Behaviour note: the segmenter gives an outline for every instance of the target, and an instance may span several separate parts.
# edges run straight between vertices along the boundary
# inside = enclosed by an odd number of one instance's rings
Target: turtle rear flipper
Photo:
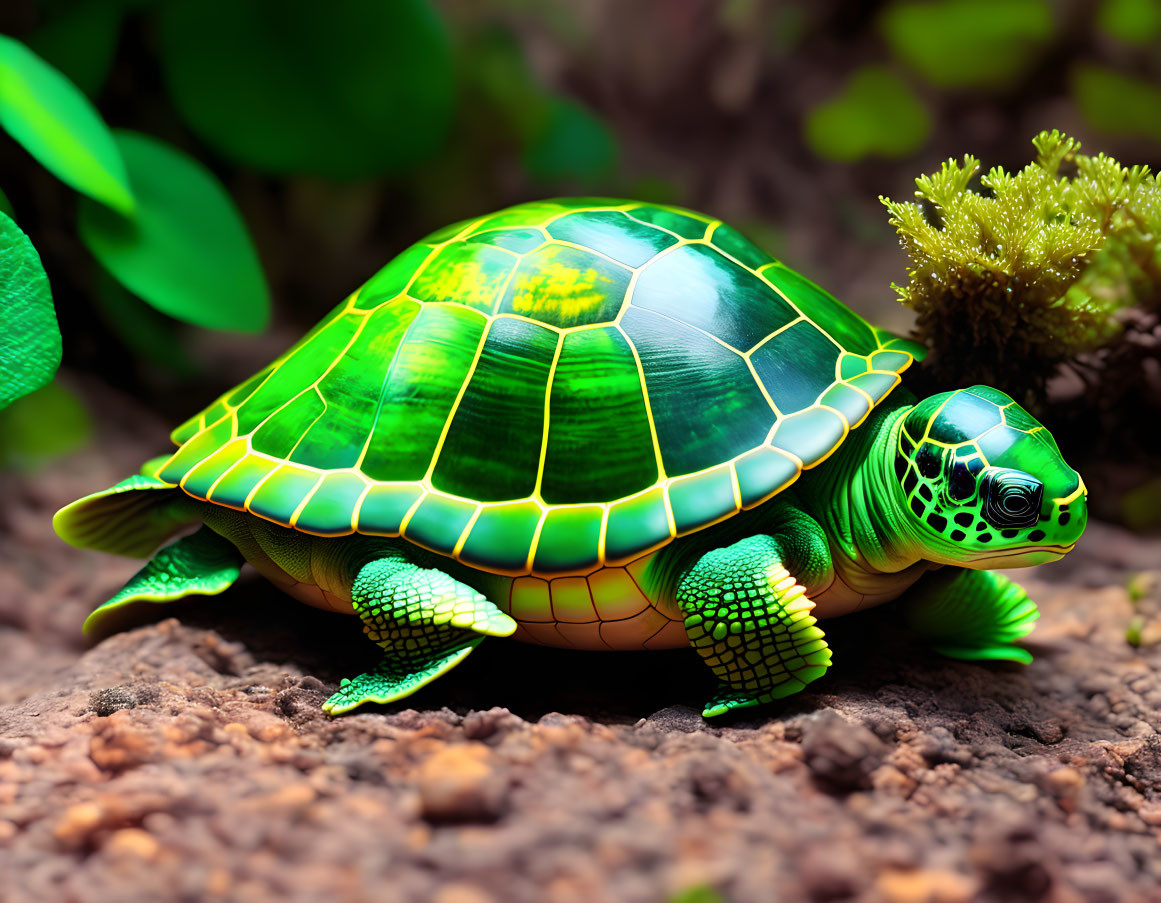
[[[164,542],[183,528],[200,521],[199,503],[172,484],[144,474],[137,474],[109,488],[77,500],[58,511],[53,520],[54,528],[59,536],[71,545],[131,557],[147,557]]]
[[[91,639],[98,639],[117,631],[127,620],[128,609],[136,608],[136,603],[166,603],[194,594],[213,595],[223,592],[238,578],[243,558],[234,545],[204,525],[198,531],[163,548],[112,597],[92,612],[83,625],[84,634]]]

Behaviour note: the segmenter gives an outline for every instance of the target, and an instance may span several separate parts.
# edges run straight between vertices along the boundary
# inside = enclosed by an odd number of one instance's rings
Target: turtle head
[[[1081,477],[1066,464],[1051,433],[1007,395],[984,385],[928,397],[906,413],[899,431],[894,463],[908,510],[923,548],[923,557],[941,563],[977,568],[1028,566],[1057,560],[1073,548],[1087,522],[1087,491]]]

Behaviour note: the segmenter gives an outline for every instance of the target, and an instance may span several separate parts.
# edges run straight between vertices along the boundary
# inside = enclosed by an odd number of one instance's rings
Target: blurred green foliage
[[[1161,140],[1161,88],[1149,82],[1102,67],[1083,64],[1074,71],[1073,84],[1077,104],[1086,120],[1096,128],[1111,135],[1120,135]]]
[[[543,113],[528,135],[522,159],[526,170],[534,181],[545,185],[571,180],[581,185],[591,185],[610,175],[617,162],[617,146],[614,136],[603,122],[582,106],[566,98],[551,98],[543,108]]]
[[[38,254],[27,237],[7,215],[0,213],[0,409],[46,384],[57,370],[61,357],[61,340],[48,282]]]
[[[932,128],[931,117],[911,88],[899,77],[883,67],[867,66],[854,72],[844,89],[836,96],[811,110],[805,123],[805,137],[811,149],[824,158],[849,162],[870,156],[903,157],[915,152],[926,140]]]
[[[105,83],[113,63],[124,18],[130,6],[141,5],[142,0],[68,0],[49,4],[54,14],[45,24],[28,37],[28,47],[91,97],[96,97]]]
[[[937,2],[909,1],[889,6],[882,19],[882,31],[893,52],[931,84],[941,88],[1000,87],[1007,85],[1036,61],[1037,53],[1052,38],[1053,24],[1052,8],[1043,0],[941,0]]]
[[[80,235],[97,260],[125,286],[161,312],[209,328],[261,331],[269,320],[269,292],[248,231],[231,199],[210,172],[181,152],[157,140],[126,132],[112,133],[83,93],[67,78],[19,42],[0,35],[0,124],[49,171],[83,194],[79,218]],[[38,322],[27,318],[15,324],[27,331],[27,343],[40,342]]]
[[[570,98],[562,97],[542,84],[530,67],[523,49],[509,31],[490,24],[469,30],[461,50],[461,79],[464,83],[464,114],[478,132],[509,134],[516,145],[523,168],[532,181],[543,186],[571,184],[584,191],[596,187],[615,173],[619,162],[618,141],[610,128],[587,108]]]
[[[1107,34],[1125,43],[1140,46],[1147,46],[1161,37],[1161,0],[1104,0],[1099,9],[1097,19],[1099,28]]]
[[[19,399],[0,413],[0,468],[13,469],[25,471],[34,470],[55,459],[83,447],[90,439],[93,428],[90,416],[78,396],[54,380],[38,390]]]
[[[326,4],[287,3],[282,0],[170,0],[159,7],[160,61],[175,105],[195,132],[221,153],[236,162],[270,173],[304,173],[340,179],[356,179],[402,172],[442,148],[454,113],[455,90],[450,42],[441,20],[424,0],[334,0]]]
[[[972,156],[945,162],[939,172],[916,179],[918,203],[901,203],[882,198],[911,262],[908,286],[895,286],[903,302],[918,312],[917,335],[937,352],[933,366],[952,367],[959,382],[983,382],[1013,391],[1042,386],[1058,363],[1103,346],[1124,329],[1118,315],[1130,307],[1161,308],[1161,185],[1145,166],[1127,168],[1102,153],[1094,157],[1078,153],[1081,144],[1054,131],[1035,137],[1036,160],[1013,175],[996,166],[978,179],[980,161]]]
[[[1156,476],[1133,488],[1121,497],[1119,515],[1124,524],[1132,529],[1143,531],[1161,527],[1161,476]]]
[[[943,88],[1004,87],[1034,63],[1038,52],[1051,39],[1054,26],[1052,10],[1046,0],[942,0],[935,2],[909,0],[891,5],[881,19],[882,31],[894,54],[914,69],[931,84]]]
[[[77,221],[81,239],[106,270],[131,291],[164,313],[205,328],[259,332],[267,326],[270,313],[269,295],[260,264],[244,223],[232,200],[207,169],[177,149],[137,132],[118,131],[114,138],[131,175],[139,210],[131,220],[94,203],[82,202]]]
[[[71,187],[124,214],[132,215],[134,202],[125,168],[109,131],[88,99],[66,78],[17,41],[0,35],[0,125],[47,169]]]
[[[803,124],[805,142],[821,158],[851,163],[871,157],[904,157],[919,151],[932,135],[930,105],[945,103],[944,95],[967,98],[982,95],[1017,97],[1024,91],[1041,91],[1048,59],[1057,73],[1061,56],[1070,61],[1063,73],[1071,87],[1072,102],[1090,126],[1104,134],[1161,140],[1161,85],[1157,80],[1157,43],[1161,36],[1161,0],[1105,0],[1097,5],[1071,6],[1040,0],[893,0],[877,18],[884,52],[923,85],[919,94],[902,77],[888,76],[879,64],[864,65],[848,74],[842,87],[807,111]],[[1137,60],[1123,54],[1101,54],[1097,45],[1081,50],[1082,35],[1099,32],[1141,50]]]

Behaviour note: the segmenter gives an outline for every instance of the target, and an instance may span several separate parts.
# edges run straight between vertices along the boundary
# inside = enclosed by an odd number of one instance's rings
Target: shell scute
[[[641,267],[660,252],[678,241],[676,236],[633,219],[622,211],[602,210],[571,213],[556,219],[547,226],[547,232],[552,238],[589,248],[631,268]]]
[[[771,292],[750,272],[724,257],[707,244],[690,244],[678,248],[651,262],[641,271],[634,289],[632,307],[650,310],[709,333],[743,354],[771,334],[799,317],[799,312],[783,298]]]
[[[422,494],[422,488],[417,483],[373,483],[357,508],[355,526],[359,533],[391,536],[398,535],[403,521]]]
[[[542,509],[532,501],[511,505],[484,507],[472,526],[458,556],[464,563],[485,566],[498,566],[508,570],[520,570],[524,567],[538,527],[543,515]]]
[[[651,313],[631,308],[622,319],[622,327],[639,355],[666,475],[672,477],[701,470],[729,460],[764,441],[775,416],[742,356],[692,328]],[[696,424],[691,428],[691,412],[696,412]]]
[[[838,383],[823,394],[820,403],[836,410],[843,415],[849,426],[853,428],[860,424],[872,408],[869,397],[864,393],[844,383]]]
[[[500,317],[492,321],[472,373],[452,419],[432,475],[432,485],[445,492],[488,502],[529,497],[535,488],[543,436],[544,398],[561,335],[536,323]]]
[[[461,304],[486,313],[491,313],[513,270],[520,261],[517,255],[500,247],[479,243],[456,242],[445,246],[426,262],[407,290],[409,296],[423,302]]]
[[[666,230],[683,239],[692,240],[702,239],[714,221],[708,217],[685,210],[651,205],[630,206],[624,211],[632,218]]]
[[[514,314],[560,328],[611,322],[621,309],[632,274],[628,268],[590,251],[559,244],[550,243],[524,256],[519,262],[497,312]]]
[[[367,489],[367,483],[360,477],[352,473],[332,473],[326,475],[298,513],[293,525],[298,529],[320,535],[343,535],[353,532],[353,515],[358,501]]]
[[[407,539],[433,551],[449,554],[454,550],[476,511],[478,506],[468,501],[430,492],[422,498],[402,529],[402,535]]]
[[[657,457],[642,451],[654,447],[642,380],[626,336],[618,328],[612,326],[571,332],[564,337],[562,350],[553,376],[549,408],[549,429],[541,491],[542,497],[547,504],[569,504],[604,501],[633,494],[654,484],[658,478]]]
[[[762,446],[736,459],[734,466],[738,481],[740,497],[744,508],[753,507],[780,491],[794,481],[801,473],[800,461],[797,457],[778,448]]]
[[[478,355],[487,320],[475,311],[455,305],[426,305],[408,328],[385,374],[374,422],[362,463],[362,471],[372,481],[421,480],[427,472],[453,407]]]
[[[848,427],[846,423],[838,413],[827,408],[812,407],[780,419],[771,441],[772,446],[790,453],[802,461],[804,467],[810,467],[819,463],[835,449],[845,437]]]
[[[407,287],[415,277],[417,272],[434,253],[430,245],[419,243],[406,249],[373,276],[359,291],[354,303],[355,308],[361,310],[372,309],[384,301],[398,297]]]
[[[527,253],[536,249],[546,242],[548,237],[545,232],[539,229],[507,229],[499,228],[473,234],[464,240],[469,243],[480,243],[493,245],[519,255]]]
[[[769,254],[761,249],[735,229],[724,222],[715,227],[709,239],[716,248],[738,261],[746,267],[755,270],[774,262],[774,258]]]
[[[761,269],[759,275],[785,297],[794,299],[796,306],[805,312],[818,328],[833,338],[843,349],[865,355],[877,350],[879,346],[873,329],[860,317],[827,292],[778,261]]]
[[[247,454],[237,462],[217,481],[209,495],[209,500],[215,503],[239,509],[243,508],[247,498],[256,486],[280,464],[278,460]]]
[[[673,515],[675,527],[678,534],[685,533],[709,524],[738,509],[734,486],[734,478],[731,465],[725,464],[704,472],[675,479],[668,487],[668,496]]]
[[[539,535],[536,542],[533,570],[540,573],[565,573],[593,568],[599,560],[599,546],[606,510],[599,505],[550,508],[547,512]]]
[[[610,506],[606,530],[605,551],[607,561],[611,563],[639,556],[642,546],[648,548],[658,546],[668,541],[674,534],[671,527],[669,509],[663,490],[659,486],[637,496],[620,501]]]
[[[768,338],[749,355],[758,376],[779,411],[792,412],[804,409],[815,403],[835,381],[836,363],[842,349],[808,320],[800,320]]]
[[[246,507],[252,513],[277,523],[290,525],[296,511],[322,478],[320,473],[289,464],[282,464],[261,483],[247,502]]]

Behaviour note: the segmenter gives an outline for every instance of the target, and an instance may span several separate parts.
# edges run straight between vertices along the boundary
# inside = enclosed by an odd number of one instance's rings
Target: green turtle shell
[[[563,199],[524,204],[442,229],[399,254],[282,357],[173,432],[180,448],[156,473],[196,498],[239,509],[307,533],[394,535],[481,569],[510,574],[582,573],[634,559],[680,536],[762,503],[828,456],[896,384],[920,346],[880,331],[722,222],[691,211],[646,203],[601,199]]]

